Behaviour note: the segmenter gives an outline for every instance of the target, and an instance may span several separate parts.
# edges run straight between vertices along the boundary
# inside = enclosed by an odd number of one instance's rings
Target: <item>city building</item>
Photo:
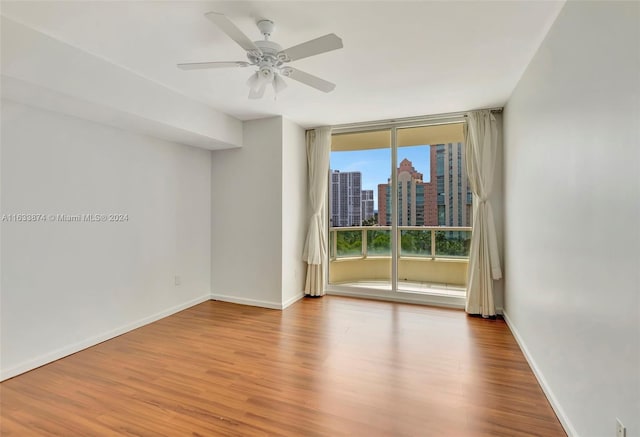
[[[363,222],[369,219],[374,218],[375,213],[374,210],[374,190],[362,190],[361,195],[361,205],[362,211],[361,216]]]
[[[329,192],[330,222],[330,226],[334,227],[355,226],[360,226],[362,222],[361,195],[361,185],[362,177],[361,172],[341,172],[338,170],[331,171],[331,184]]]
[[[415,169],[412,162],[407,159],[402,160],[397,170],[398,198],[398,226],[472,226],[472,194],[469,187],[465,167],[463,143],[449,143],[430,146],[430,182],[423,182],[423,174]],[[378,184],[378,203],[379,207],[378,224],[383,225],[391,225],[391,193],[389,180],[388,184]]]
[[[430,183],[423,182],[423,174],[419,172],[413,167],[413,163],[407,159],[403,159],[397,170],[398,198],[399,207],[398,212],[398,226],[413,226],[436,225],[435,197]],[[391,186],[390,181],[386,184],[378,184],[378,203],[379,207],[378,224],[383,225],[391,225]]]
[[[459,143],[453,143],[433,145],[430,152],[431,181],[436,181],[437,225],[442,226],[472,226],[472,193],[469,186],[464,155],[464,144]]]

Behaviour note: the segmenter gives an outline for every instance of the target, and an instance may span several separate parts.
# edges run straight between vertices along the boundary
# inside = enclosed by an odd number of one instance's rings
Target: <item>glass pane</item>
[[[391,256],[391,229],[386,230],[382,230],[367,230],[367,256]]]
[[[401,236],[400,241],[400,256],[431,257],[431,230],[401,230],[400,233]]]
[[[456,257],[461,258],[468,257],[471,238],[471,231],[436,231],[436,256],[449,257]]]
[[[335,253],[329,264],[329,283],[358,288],[391,289],[391,259],[390,228],[380,226],[391,210],[382,196],[383,206],[377,204],[380,198],[379,186],[388,182],[391,168],[391,143],[390,130],[381,130],[333,135],[330,161],[329,190],[329,233],[333,236],[331,253]]]
[[[343,257],[358,256],[362,255],[362,232],[359,230],[352,231],[348,230],[336,230],[336,234],[337,241],[336,245],[337,257]]]
[[[336,257],[334,239],[335,241],[335,232],[331,231],[329,233],[329,258],[332,259]]]
[[[443,258],[464,259],[468,257],[470,232],[472,213],[472,197],[466,173],[462,124],[455,124],[397,129],[397,177],[399,254],[398,265],[398,289],[404,291],[445,293],[455,295],[463,295],[466,282],[466,264],[446,262]]]

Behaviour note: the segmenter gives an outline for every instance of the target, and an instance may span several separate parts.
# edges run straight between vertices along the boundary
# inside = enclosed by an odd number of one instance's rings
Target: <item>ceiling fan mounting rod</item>
[[[275,29],[275,24],[272,20],[264,19],[257,22],[257,26],[262,34],[265,40],[268,40]]]

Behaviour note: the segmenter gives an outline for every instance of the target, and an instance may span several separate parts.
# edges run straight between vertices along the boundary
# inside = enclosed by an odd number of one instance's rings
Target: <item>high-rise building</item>
[[[342,172],[335,170],[331,172],[331,185],[329,193],[330,216],[330,226],[334,227],[355,226],[359,226],[362,224],[361,189],[361,172]]]
[[[397,170],[398,202],[398,226],[410,226],[437,225],[437,210],[435,204],[435,192],[430,182],[423,182],[423,174],[416,170],[408,159],[403,159]],[[383,225],[391,225],[391,187],[390,183],[378,185],[378,224]]]
[[[398,226],[472,226],[472,196],[467,179],[464,155],[464,147],[462,143],[449,143],[430,146],[430,182],[423,182],[423,175],[414,168],[412,162],[406,159],[401,162],[397,170],[398,196]],[[391,194],[390,183],[378,185],[378,225],[391,225]]]
[[[362,190],[361,195],[361,203],[362,211],[361,216],[363,222],[374,217],[374,194],[373,190]]]
[[[432,181],[436,180],[437,206],[437,224],[441,226],[472,226],[472,194],[468,182],[464,152],[464,145],[460,143],[437,144],[431,147],[431,163]]]

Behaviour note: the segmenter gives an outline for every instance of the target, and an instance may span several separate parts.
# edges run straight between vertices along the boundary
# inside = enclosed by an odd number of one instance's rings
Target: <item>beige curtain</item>
[[[470,314],[477,314],[487,317],[496,315],[493,293],[493,281],[502,278],[492,206],[487,200],[492,190],[498,143],[498,132],[495,118],[489,110],[470,112],[467,117],[467,122],[464,128],[466,167],[470,186],[473,193],[474,209],[473,227],[469,258],[467,285],[466,312]]]
[[[312,212],[303,254],[303,259],[307,264],[307,269],[305,285],[305,295],[320,296],[324,295],[324,285],[327,251],[325,213],[331,143],[331,127],[324,127],[313,130],[307,131],[306,136],[308,167],[308,185],[309,202]]]

